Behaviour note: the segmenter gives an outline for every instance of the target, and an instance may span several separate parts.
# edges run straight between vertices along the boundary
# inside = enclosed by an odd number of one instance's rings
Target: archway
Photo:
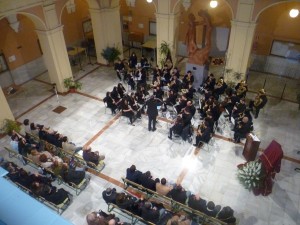
[[[297,57],[300,57],[300,35],[298,31],[300,26],[300,17],[292,18],[288,15],[291,8],[296,8],[300,9],[300,2],[295,1],[291,2],[283,2],[282,1],[266,5],[257,6],[253,16],[257,24],[252,49],[252,61],[250,69],[257,72],[251,72],[250,80],[256,80],[256,86],[264,87],[268,92],[268,94],[281,98],[296,101],[296,95],[293,90],[297,89],[296,82],[290,79],[299,79],[300,69],[300,64]]]

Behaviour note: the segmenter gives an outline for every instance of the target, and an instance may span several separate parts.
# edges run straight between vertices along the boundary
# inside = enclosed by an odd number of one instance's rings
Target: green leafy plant
[[[170,45],[165,41],[163,41],[160,46],[159,50],[160,56],[161,54],[161,58],[160,62],[162,68],[163,67],[168,57],[171,57]]]
[[[238,171],[237,176],[240,182],[244,187],[250,191],[256,188],[260,188],[262,182],[264,178],[264,175],[261,162],[257,160],[258,161],[251,161],[241,166],[240,166]]]
[[[82,87],[82,83],[78,81],[76,81],[72,78],[74,77],[71,77],[64,79],[64,87],[70,89],[79,89],[79,91]]]
[[[6,134],[7,134],[11,132],[14,130],[14,131],[19,132],[20,130],[20,126],[16,121],[8,119],[4,119],[6,120],[3,120],[2,128],[1,129],[1,133]]]
[[[112,63],[113,63],[118,59],[121,54],[121,50],[120,52],[119,48],[115,47],[105,47],[107,48],[103,49],[101,54],[103,58],[107,60],[107,62],[111,64]]]

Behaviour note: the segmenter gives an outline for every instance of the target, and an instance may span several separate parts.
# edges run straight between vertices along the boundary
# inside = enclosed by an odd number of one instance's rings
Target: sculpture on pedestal
[[[186,34],[185,45],[186,43],[188,54],[188,63],[200,65],[205,65],[207,62],[209,57],[209,53],[211,49],[211,37],[212,27],[210,18],[209,14],[205,11],[201,9],[198,13],[198,15],[204,20],[200,22],[196,20],[194,14],[190,13],[189,15],[188,30]],[[196,27],[198,26],[201,25],[205,26],[205,46],[202,48],[198,48],[196,41]]]

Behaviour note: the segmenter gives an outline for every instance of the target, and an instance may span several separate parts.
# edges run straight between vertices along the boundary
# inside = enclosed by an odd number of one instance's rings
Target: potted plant
[[[73,77],[69,77],[69,78],[64,79],[64,87],[70,89],[68,90],[72,93],[77,92],[75,91],[79,89],[80,90],[82,86],[82,83],[78,81],[75,81]]]
[[[105,47],[107,48],[103,49],[101,54],[104,59],[107,60],[107,61],[109,65],[113,65],[116,60],[118,59],[121,54],[120,50],[116,47]]]
[[[21,131],[20,130],[20,126],[16,121],[8,119],[4,119],[6,120],[3,120],[3,123],[0,131],[2,132],[0,133],[7,134],[13,131],[13,130],[17,132]]]
[[[159,50],[160,56],[161,54],[161,58],[160,62],[162,68],[163,67],[167,59],[170,59],[172,62],[171,56],[170,45],[165,41],[163,41],[160,46]]]

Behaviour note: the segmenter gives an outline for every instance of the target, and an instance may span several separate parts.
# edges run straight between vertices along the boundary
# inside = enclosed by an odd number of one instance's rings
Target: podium
[[[247,162],[251,161],[254,161],[256,157],[258,149],[259,149],[260,141],[256,135],[249,133],[246,138],[246,142],[244,146],[243,155],[247,161]]]

